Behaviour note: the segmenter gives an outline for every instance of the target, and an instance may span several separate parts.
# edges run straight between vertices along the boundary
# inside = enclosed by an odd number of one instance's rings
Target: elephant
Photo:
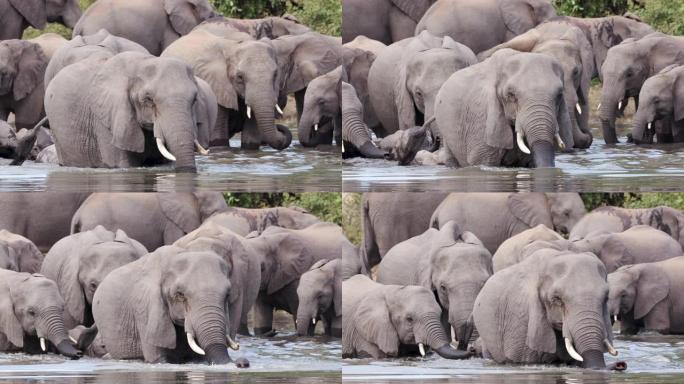
[[[4,229],[10,232],[27,238],[33,242],[41,252],[47,253],[54,243],[70,234],[70,225],[72,217],[89,194],[87,193],[65,192],[19,193],[3,193],[0,202],[0,229]]]
[[[403,130],[417,125],[421,126],[434,115],[435,97],[441,86],[453,73],[477,63],[477,57],[468,47],[447,37],[438,37],[427,32],[423,32],[417,36],[400,41],[389,46],[380,53],[371,66],[368,76],[368,89],[371,103],[384,131],[375,133],[381,138],[398,130]]]
[[[174,162],[176,172],[196,172],[194,149],[204,152],[196,137],[198,117],[194,106],[200,89],[190,67],[178,60],[156,57],[138,52],[126,51],[104,60],[95,59],[80,61],[61,70],[52,80],[46,89],[45,110],[55,137],[55,144],[61,165],[84,167],[132,167],[162,163],[168,161]]]
[[[59,159],[57,155],[56,148],[54,144],[44,148],[40,151],[36,157],[35,162],[38,163],[43,163],[50,164],[59,165]]]
[[[365,109],[356,91],[352,85],[346,82],[342,81],[340,85],[342,138],[342,155],[343,159],[347,159],[359,156],[367,158],[383,159],[389,157],[389,153],[379,148],[373,141],[373,133],[365,122],[363,118],[365,114]]]
[[[427,129],[427,125],[411,127],[407,129],[397,131],[381,139],[376,142],[377,147],[387,154],[383,157],[388,160],[396,160],[400,166],[411,165],[419,151],[429,149],[437,139],[433,137],[431,132]]]
[[[474,329],[472,318],[473,305],[480,290],[492,273],[492,255],[473,233],[461,230],[454,221],[447,223],[439,229],[430,228],[420,235],[393,246],[381,261],[377,273],[377,283],[389,285],[417,285],[427,288],[436,298],[444,317],[442,323],[451,325],[444,330],[454,329],[459,350],[466,350]]]
[[[303,229],[322,221],[300,207],[293,206],[289,207],[259,208],[254,209],[235,207],[231,207],[224,211],[215,214],[205,220],[201,226],[217,225],[228,229],[241,236],[246,236],[255,231],[259,233],[263,232],[268,226],[274,226],[291,229]]]
[[[448,36],[472,49],[475,53],[479,53],[511,39],[556,16],[555,9],[549,0],[438,0],[428,10],[418,23],[415,30],[416,35],[425,30],[437,36]]]
[[[475,325],[479,333],[484,356],[489,357],[499,363],[551,363],[576,361],[584,368],[605,369],[604,351],[617,354],[612,345],[613,336],[607,303],[608,295],[607,273],[603,265],[593,254],[551,250],[540,250],[518,263],[495,273],[485,284],[476,300],[473,314]]]
[[[55,22],[60,23],[69,28],[73,28],[81,17],[82,13],[78,0],[0,0],[0,14],[3,15],[3,21],[0,27],[0,40],[19,39],[23,36],[24,30],[30,26],[40,30],[45,29],[47,22]]]
[[[299,336],[313,336],[318,319],[324,322],[325,335],[342,338],[342,259],[321,260],[316,263],[306,272],[301,275],[297,290],[297,294],[299,303],[297,311],[297,332]]]
[[[152,363],[178,363],[200,359],[211,364],[226,364],[231,362],[227,347],[238,348],[228,332],[229,315],[227,309],[231,286],[228,276],[228,264],[214,252],[197,252],[174,246],[163,246],[155,251],[114,270],[102,281],[93,298],[93,316],[98,328],[98,335],[102,340],[109,355],[115,359],[140,359]]]
[[[668,66],[675,64],[684,65],[684,55],[680,54],[684,47],[684,37],[669,36],[658,33],[654,33],[640,39],[627,41],[610,49],[601,70],[603,83],[601,101],[600,116],[604,138],[607,144],[614,144],[618,142],[615,124],[617,110],[621,108],[622,100],[628,97],[637,97],[645,81],[655,75]],[[662,141],[672,141],[663,134]]]
[[[568,233],[586,213],[584,204],[578,193],[484,193],[480,194],[472,193],[452,193],[435,209],[429,224],[434,228],[440,228],[451,220],[455,221],[463,231],[470,231],[478,237],[493,255],[504,241],[519,233],[542,224],[561,233]]]
[[[684,334],[684,325],[681,320],[684,309],[681,301],[682,283],[682,273],[684,273],[684,257],[676,257],[667,260],[655,262],[623,266],[616,271],[608,275],[609,294],[608,305],[611,315],[620,318],[620,330],[622,335],[630,335],[638,333],[642,329],[655,331],[665,334]]]
[[[363,225],[363,240],[361,248],[362,259],[366,270],[370,270],[374,266],[378,264],[384,256],[394,245],[421,234],[431,227],[431,218],[434,211],[448,195],[448,193],[431,192],[427,193],[417,193],[405,192],[403,193],[367,193],[363,195],[362,207]]]
[[[525,257],[530,255],[523,252],[528,245],[540,241],[552,242],[565,240],[562,236],[542,223],[532,228],[523,231],[505,240],[498,248],[492,258],[493,272],[495,273],[503,269],[520,262]]]
[[[39,128],[29,130],[22,128],[18,132],[11,126],[7,122],[0,120],[0,157],[13,159],[10,165],[21,165],[26,159],[30,157],[36,141],[36,136]]]
[[[228,30],[238,31],[249,35],[253,38],[258,40],[263,38],[272,39],[287,35],[296,35],[311,32],[310,28],[300,23],[294,16],[285,14],[283,17],[268,17],[260,19],[244,19],[221,17],[215,17],[205,21],[198,25],[195,29],[202,29],[220,35],[224,33]]]
[[[663,231],[675,239],[684,247],[684,215],[681,211],[665,206],[660,206],[653,208],[633,209],[608,206],[595,209],[577,222],[570,232],[568,237],[570,241],[575,241],[586,238],[593,233],[617,233],[622,232],[636,225],[648,225],[656,229]]]
[[[47,352],[48,348],[72,359],[79,359],[83,353],[76,349],[69,339],[62,317],[64,310],[64,301],[60,295],[56,283],[41,275],[0,269],[0,351],[22,351],[33,353]]]
[[[202,222],[214,214],[226,210],[227,206],[221,193],[201,192],[194,193],[94,193],[87,199],[73,215],[70,228],[72,234],[86,231],[96,228],[99,224],[111,231],[122,230],[130,237],[139,241],[149,250],[153,250],[163,245],[170,245],[180,238],[198,228]]]
[[[104,28],[114,35],[122,37],[140,44],[153,55],[158,56],[170,45],[180,37],[187,34],[199,24],[218,15],[214,10],[209,0],[151,0],[143,2],[135,0],[101,0],[91,5],[85,12],[74,28],[73,37],[80,35],[92,35]]]
[[[357,94],[359,99],[364,107],[363,119],[372,130],[377,130],[382,131],[382,128],[378,128],[379,122],[377,117],[370,102],[368,90],[368,77],[371,66],[377,57],[387,46],[381,42],[362,36],[357,36],[355,39],[343,45],[344,65],[348,79],[348,83],[352,85]]]
[[[333,134],[337,131],[341,132],[343,128],[342,121],[341,103],[342,99],[341,94],[341,86],[343,81],[347,81],[346,77],[346,73],[342,65],[332,71],[315,78],[309,83],[305,92],[303,106],[302,114],[298,124],[298,137],[300,144],[306,147],[315,147],[320,144],[332,144]],[[321,127],[326,118],[332,120],[334,128],[332,132],[324,132]]]
[[[130,238],[122,230],[110,231],[99,225],[94,229],[70,235],[57,242],[46,255],[40,270],[41,274],[56,282],[65,303],[64,323],[68,330],[80,325],[89,327],[93,325],[92,310],[93,296],[98,287],[110,272],[121,266],[134,261],[149,252],[140,242]]]
[[[505,48],[509,48],[523,52],[531,52],[545,54],[556,59],[563,68],[564,95],[566,104],[573,129],[573,139],[575,148],[585,149],[590,147],[593,138],[589,124],[589,115],[591,111],[589,104],[589,92],[592,78],[595,72],[594,65],[594,58],[590,43],[581,29],[563,21],[547,21],[517,37],[479,54],[478,58],[482,60],[490,56],[495,52]]]
[[[421,355],[425,355],[425,346],[430,347],[444,359],[464,359],[470,357],[470,352],[457,350],[451,346],[440,321],[441,310],[432,293],[426,287],[418,286],[382,285],[363,275],[357,275],[342,282],[342,303],[343,323],[342,358],[365,357],[381,358],[398,356],[414,350],[417,344]]]
[[[368,271],[366,270],[360,253],[360,249],[349,241],[348,240],[343,242],[342,249],[342,258],[341,277],[343,281],[358,274],[369,275]]]
[[[344,43],[348,43],[357,37],[362,35],[388,45],[406,38],[413,36],[417,24],[428,9],[436,0],[342,0],[342,38]]]
[[[44,259],[43,255],[33,242],[23,236],[14,234],[4,229],[0,231],[0,269],[12,270],[18,272],[35,273],[39,272]]]
[[[654,133],[659,135],[658,140],[668,141],[671,134],[673,140],[680,141],[684,130],[684,85],[684,66],[672,65],[664,69],[656,75],[646,80],[639,94],[639,105],[635,115],[631,134],[633,140],[636,144],[645,143],[649,144],[653,142]],[[656,131],[655,122],[661,122],[661,132]]]
[[[455,73],[447,80],[438,92],[435,103],[435,114],[437,127],[449,127],[441,133],[445,150],[449,159],[447,164],[463,167],[478,165],[501,166],[533,166],[539,168],[555,166],[555,146],[562,150],[574,147],[573,129],[563,93],[563,70],[558,61],[543,54],[533,53],[522,53],[509,49],[502,49],[485,61]]]

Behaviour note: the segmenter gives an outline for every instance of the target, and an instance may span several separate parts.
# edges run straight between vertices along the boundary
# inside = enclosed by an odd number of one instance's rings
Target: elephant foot
[[[237,368],[248,368],[250,367],[250,363],[249,362],[246,358],[242,357],[236,359],[235,364]]]
[[[273,337],[278,333],[270,327],[255,327],[254,330],[254,334],[257,336],[269,337]]]

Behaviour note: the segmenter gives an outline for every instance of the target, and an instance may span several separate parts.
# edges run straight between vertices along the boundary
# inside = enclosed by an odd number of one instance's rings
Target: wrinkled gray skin
[[[591,80],[595,72],[594,65],[594,58],[590,44],[582,30],[565,21],[556,20],[546,22],[507,42],[499,45],[479,54],[478,57],[481,61],[500,49],[509,48],[523,52],[531,52],[545,54],[556,59],[561,65],[563,69],[564,94],[565,102],[573,128],[574,148],[589,148],[592,142],[592,136],[589,121],[590,108],[589,103],[589,91],[591,84]]]
[[[19,272],[35,273],[40,271],[41,265],[44,259],[43,255],[33,242],[22,236],[14,234],[6,230],[0,230],[0,269],[4,269]]]
[[[523,252],[528,245],[538,241],[546,241],[550,242],[563,240],[562,236],[543,224],[540,224],[535,227],[528,229],[513,236],[503,242],[496,251],[492,259],[493,267],[493,271],[497,272],[505,268],[518,263],[527,255]]]
[[[414,35],[416,25],[435,0],[378,0],[374,1],[360,0],[343,0],[342,14],[342,38],[344,43],[349,42],[361,35],[381,42],[388,45]]]
[[[367,271],[378,264],[384,256],[394,245],[423,233],[429,228],[433,212],[448,195],[447,193],[415,193],[406,192],[402,193],[364,193],[362,206],[363,212],[363,243],[361,247],[361,254]]]
[[[379,122],[370,102],[368,91],[368,77],[371,66],[377,57],[387,46],[379,41],[373,40],[363,36],[357,36],[355,39],[343,45],[344,63],[349,83],[354,87],[359,99],[364,107],[364,120],[371,129],[377,128]]]
[[[519,233],[542,224],[561,233],[568,233],[586,213],[583,201],[577,193],[451,193],[435,210],[429,225],[434,228],[440,228],[446,223],[451,220],[455,221],[463,231],[470,231],[481,240],[489,251],[494,254],[504,241]]]
[[[40,353],[39,339],[44,338],[49,350],[56,352],[76,360],[82,356],[81,351],[77,350],[68,338],[67,331],[62,318],[64,311],[64,303],[55,283],[42,275],[11,271],[0,269],[0,351],[22,351],[33,354]]]
[[[23,161],[30,157],[33,148],[36,140],[36,135],[41,126],[34,130],[21,129],[17,134],[14,128],[4,121],[0,120],[0,157],[14,159],[9,165],[21,165]]]
[[[546,0],[439,0],[427,11],[416,27],[416,34],[426,30],[436,36],[447,36],[466,45],[476,53],[481,52],[511,39],[516,36],[522,34],[556,15],[555,11],[550,1]]]
[[[17,39],[21,38],[24,30],[30,26],[40,30],[45,29],[47,22],[54,22],[62,24],[70,28],[74,27],[82,14],[78,0],[0,0],[0,14],[3,15],[2,22],[0,26],[0,40]]]
[[[648,225],[654,228],[662,231],[679,241],[680,245],[684,246],[684,214],[679,210],[664,206],[642,209],[631,209],[607,206],[598,208],[583,217],[571,230],[569,236],[569,241],[574,241],[586,238],[593,233],[615,233],[622,232],[636,225]]]
[[[608,294],[607,274],[602,263],[593,254],[551,250],[540,250],[519,263],[495,273],[486,283],[475,303],[474,320],[482,341],[484,354],[499,363],[552,363],[573,361],[566,349],[564,338],[568,338],[584,361],[581,366],[585,368],[606,369],[603,353],[607,350],[603,340],[613,341],[612,330],[607,304]]]
[[[324,119],[331,119],[334,126],[334,132],[341,132],[342,128],[341,103],[341,83],[346,80],[346,73],[343,66],[339,66],[335,70],[314,79],[309,83],[305,91],[303,111],[298,126],[298,137],[300,144],[306,147],[314,147],[320,144],[331,144],[333,136],[329,131],[325,132],[321,129],[324,123]]]
[[[376,359],[404,355],[416,352],[416,346],[421,344],[432,349],[445,359],[464,359],[470,356],[469,352],[457,350],[452,347],[440,321],[441,310],[432,293],[426,287],[417,286],[381,285],[362,275],[358,275],[342,282],[342,306],[343,320],[342,357],[371,357]]]
[[[342,249],[342,266],[341,277],[343,281],[357,274],[369,275],[368,271],[366,270],[361,256],[360,249],[347,240],[343,242]]]
[[[379,266],[377,273],[377,282],[384,284],[409,285],[418,285],[429,289],[437,299],[443,314],[442,322],[447,333],[451,328],[455,332],[459,350],[466,350],[474,329],[472,318],[473,305],[480,290],[492,273],[492,256],[479,239],[469,232],[464,232],[453,222],[449,222],[440,229],[430,228],[424,233],[396,245],[386,254]]]
[[[239,235],[245,236],[255,231],[259,233],[263,232],[268,226],[274,226],[291,229],[303,229],[317,223],[321,222],[321,220],[300,207],[293,206],[289,207],[259,208],[254,209],[235,207],[230,207],[226,210],[216,214],[203,221],[202,226],[217,225],[226,228]]]
[[[274,39],[286,35],[293,35],[306,33],[311,31],[310,28],[302,24],[292,15],[285,15],[282,17],[270,17],[259,19],[242,19],[222,17],[216,17],[208,20],[200,24],[196,29],[203,29],[218,35],[225,33],[226,29],[230,29],[245,33],[258,40],[263,38],[270,39]]]
[[[112,34],[135,42],[146,48],[151,54],[158,56],[172,43],[182,36],[188,34],[191,30],[202,22],[218,15],[213,8],[208,0],[150,0],[141,2],[136,0],[102,0],[95,3],[89,7],[74,28],[73,36],[85,36],[94,34],[104,28]],[[118,17],[111,17],[114,13]]]
[[[64,321],[67,328],[71,329],[79,325],[93,326],[92,310],[93,295],[100,284],[110,272],[121,266],[134,261],[149,252],[140,242],[128,237],[125,232],[119,230],[115,232],[109,231],[100,225],[92,230],[67,236],[56,243],[47,254],[41,268],[40,272],[48,278],[56,282],[65,303]]]
[[[199,227],[203,221],[212,215],[228,209],[221,193],[203,192],[194,193],[96,193],[90,196],[75,213],[71,222],[71,234],[89,230],[101,225],[111,231],[122,230],[130,237],[138,240],[149,250],[153,250],[163,245],[170,245],[183,236]]]
[[[639,94],[639,105],[633,121],[632,136],[633,141],[638,144],[643,143],[649,144],[653,143],[653,137],[657,135],[659,144],[661,139],[667,143],[670,134],[673,141],[682,141],[684,132],[684,66],[673,65],[666,68],[656,75],[645,81]]]
[[[603,83],[600,114],[605,141],[609,144],[614,144],[618,142],[615,127],[615,121],[619,103],[627,97],[637,97],[645,81],[668,66],[674,64],[684,64],[684,55],[679,54],[684,48],[684,37],[676,37],[655,33],[640,39],[625,42],[609,50],[605,61],[601,70]],[[673,141],[666,134],[658,138],[664,142]]]
[[[507,48],[497,52],[485,61],[455,73],[444,84],[437,95],[435,105],[436,126],[449,128],[442,131],[443,145],[450,155],[449,164],[464,167],[473,165],[555,167],[555,148],[570,148],[574,146],[573,129],[563,93],[563,69],[559,62],[543,54],[533,53],[521,53]],[[521,141],[525,141],[529,155],[523,152]]]
[[[100,285],[93,299],[93,316],[106,349],[113,359],[143,359],[147,362],[154,363],[170,362],[175,363],[200,360],[213,364],[225,364],[231,362],[227,349],[227,340],[229,317],[227,304],[231,287],[228,277],[228,264],[214,252],[195,252],[172,246],[165,246],[111,272]],[[205,355],[201,356],[189,348],[185,333],[190,333]]]
[[[299,304],[297,312],[297,332],[299,336],[313,336],[315,331],[316,323],[319,319],[324,322],[325,335],[341,338],[342,334],[342,259],[329,260],[322,260],[316,263],[306,272],[301,276],[297,290]]]
[[[684,334],[684,299],[681,294],[684,290],[684,257],[677,257],[664,261],[625,266],[608,275],[609,293],[608,305],[611,316],[617,316],[621,321],[620,328],[621,334],[635,334],[641,330],[652,330],[665,334]]]
[[[36,163],[43,163],[50,164],[59,165],[59,160],[56,149],[56,146],[53,144],[42,149],[37,155],[35,159]]]
[[[427,126],[416,126],[406,129],[397,131],[377,141],[377,146],[382,150],[387,151],[386,159],[398,161],[398,165],[408,165],[412,163],[418,151],[422,150],[431,142],[435,140],[430,133],[431,140],[427,140],[428,134]]]
[[[364,121],[364,107],[352,85],[342,81],[340,89],[342,103],[341,108],[342,134],[342,155],[343,159],[352,158],[358,156],[369,158],[385,158],[389,156],[388,152],[381,150],[372,140],[374,135]]]

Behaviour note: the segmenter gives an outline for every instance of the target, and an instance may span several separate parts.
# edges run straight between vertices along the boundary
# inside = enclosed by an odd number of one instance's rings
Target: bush
[[[303,208],[312,214],[324,221],[332,222],[338,225],[342,226],[342,197],[340,193],[230,193],[224,193],[225,202],[230,206],[248,208],[261,208],[287,206],[297,206]]]
[[[628,0],[552,0],[553,3],[557,10],[558,14],[579,17],[601,17],[611,15],[622,15],[628,10],[629,4]]]
[[[343,208],[342,217],[343,227],[345,234],[350,241],[357,246],[361,245],[363,239],[362,226],[362,214],[361,210],[362,198],[362,194],[358,193],[343,193]]]
[[[646,0],[644,6],[633,6],[632,11],[641,17],[643,21],[651,25],[661,32],[673,35],[684,35],[684,0]]]
[[[628,208],[650,208],[663,205],[678,209],[684,210],[684,193],[645,193],[641,194],[629,193],[582,193],[582,198],[588,211],[590,211],[601,206],[614,206]]]

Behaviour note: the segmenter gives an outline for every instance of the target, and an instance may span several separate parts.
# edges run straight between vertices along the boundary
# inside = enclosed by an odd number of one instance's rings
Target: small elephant
[[[340,86],[341,108],[342,140],[342,157],[345,159],[361,156],[367,158],[386,158],[388,153],[380,149],[373,141],[373,133],[366,124],[363,118],[365,109],[352,85],[343,81]]]
[[[343,319],[342,358],[369,357],[376,358],[395,357],[408,352],[408,348],[412,348],[414,353],[416,344],[421,355],[425,355],[425,346],[430,347],[442,357],[448,359],[464,359],[470,357],[470,352],[453,349],[450,344],[440,320],[441,310],[432,293],[426,287],[416,286],[382,285],[363,275],[357,275],[342,282],[342,307]]]
[[[64,301],[60,295],[56,283],[41,275],[0,269],[0,351],[21,351],[32,353],[46,352],[53,347],[59,353],[74,360],[80,358],[82,353],[74,347],[68,337],[66,328],[62,318],[64,311]]]
[[[385,44],[390,44],[413,36],[417,24],[428,9],[437,0],[379,0],[375,1],[359,0],[343,0],[342,15],[342,39],[345,44],[360,36],[364,36],[381,42]]]
[[[0,24],[0,40],[19,39],[23,36],[24,30],[30,26],[40,30],[45,29],[47,22],[56,22],[64,25],[69,28],[73,28],[81,17],[82,13],[78,0],[0,0],[0,15],[3,15],[2,24]]]
[[[300,23],[294,16],[286,14],[282,17],[269,17],[258,19],[243,19],[223,17],[215,17],[203,22],[193,29],[202,29],[218,35],[222,35],[228,30],[243,32],[258,40],[263,38],[272,39],[287,35],[296,35],[311,32],[310,28]]]
[[[382,284],[411,285],[423,286],[433,293],[439,304],[444,317],[442,321],[444,325],[450,324],[455,333],[459,350],[466,350],[474,329],[472,318],[473,305],[480,290],[492,273],[492,255],[473,233],[461,230],[457,224],[451,220],[439,229],[430,228],[424,233],[396,245],[386,254],[379,266],[377,273],[377,282]],[[451,328],[446,326],[445,331]]]
[[[297,291],[299,304],[297,312],[297,332],[299,336],[313,336],[318,319],[324,322],[326,335],[341,338],[342,334],[342,259],[321,260],[314,264],[308,271],[301,275]]]
[[[20,165],[30,156],[35,144],[38,131],[41,127],[29,130],[22,128],[17,132],[14,128],[4,121],[0,119],[0,157],[13,159],[10,165]]]
[[[40,271],[44,259],[43,255],[33,242],[23,236],[14,234],[4,229],[0,231],[0,269],[4,269],[19,272],[36,273]]]
[[[618,317],[621,322],[621,334],[631,335],[643,330],[652,330],[665,334],[684,334],[684,323],[682,317],[684,306],[681,301],[681,294],[684,290],[682,275],[684,271],[684,257],[677,257],[662,261],[625,266],[608,275],[609,293],[608,305],[612,315]]]
[[[79,325],[93,326],[92,310],[93,296],[97,288],[110,272],[119,267],[134,261],[148,253],[147,249],[139,242],[128,237],[125,232],[119,230],[115,232],[106,230],[103,226],[98,226],[91,230],[68,236],[57,242],[46,255],[40,271],[46,277],[56,282],[65,303],[64,321],[67,328],[71,329]]]
[[[504,241],[498,248],[492,259],[493,263],[493,271],[495,273],[505,268],[518,263],[526,256],[523,251],[528,245],[538,241],[546,241],[550,242],[564,240],[562,236],[543,224],[540,224],[535,227],[528,229],[517,234]]]
[[[592,254],[545,249],[536,252],[519,263],[496,272],[484,285],[475,303],[474,320],[482,342],[483,354],[499,363],[548,363],[577,361],[584,368],[605,369],[604,351],[617,354],[612,345],[613,336],[607,303],[608,295],[607,273],[602,263]]]
[[[36,163],[41,163],[59,165],[59,159],[57,155],[56,146],[53,144],[45,148],[40,151],[37,155],[35,159]]]
[[[308,85],[305,92],[303,109],[298,126],[298,138],[301,144],[306,147],[314,147],[320,144],[331,144],[335,132],[342,132],[341,95],[341,86],[343,81],[347,81],[346,76],[346,71],[342,65],[332,71],[313,79]],[[326,119],[332,119],[334,128],[334,132],[324,132],[320,129]]]
[[[236,207],[231,207],[224,211],[215,214],[203,221],[202,226],[217,225],[226,228],[239,235],[245,236],[255,231],[259,233],[263,232],[268,226],[274,226],[291,229],[303,229],[317,223],[321,222],[321,220],[300,207],[294,206],[290,207],[258,208],[253,209]]]
[[[420,150],[424,150],[426,146],[428,131],[426,126],[416,126],[406,129],[397,131],[377,141],[377,147],[386,152],[385,159],[392,160],[396,160],[400,166],[410,165],[413,161]],[[434,138],[428,141],[434,141]]]
[[[555,167],[555,146],[562,149],[574,147],[572,126],[563,94],[563,69],[559,62],[548,56],[536,53],[522,53],[509,49],[502,49],[483,62],[457,72],[450,77],[440,89],[435,102],[435,114],[437,127],[449,127],[440,130],[444,146],[450,156],[450,164],[462,167],[477,165]]]
[[[645,81],[639,94],[639,105],[633,121],[632,138],[636,144],[644,143],[649,144],[653,142],[654,135],[658,135],[658,143],[667,142],[671,139],[678,142],[683,140],[684,130],[684,65],[672,65],[664,69],[656,75]]]

